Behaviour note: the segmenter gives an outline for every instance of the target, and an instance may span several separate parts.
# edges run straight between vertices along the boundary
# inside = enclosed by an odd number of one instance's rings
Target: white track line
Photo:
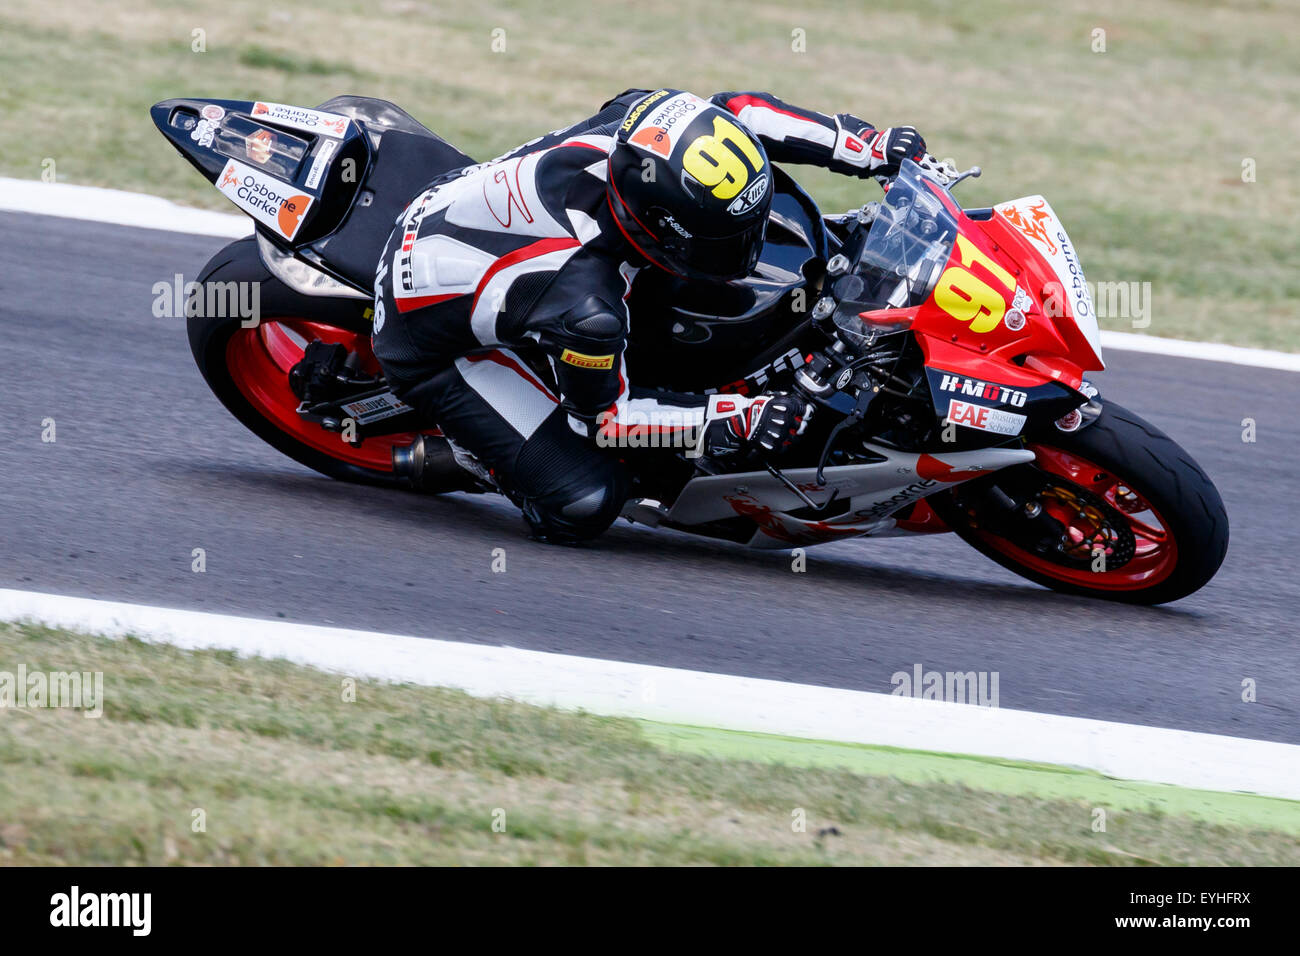
[[[280,657],[347,675],[462,689],[475,696],[503,697],[595,713],[788,736],[977,755],[1090,768],[1115,777],[1223,791],[1241,791],[1300,800],[1300,746],[1112,722],[965,705],[500,647],[264,620],[0,589],[0,620],[28,620],[115,637],[129,635],[188,648],[229,648],[247,656]],[[0,663],[12,670],[20,661]]]
[[[103,188],[57,183],[49,183],[0,177],[0,210],[28,213],[200,235],[239,238],[253,233],[252,221],[244,216],[185,207],[156,196]]]
[[[184,207],[152,195],[69,184],[54,184],[0,177],[0,210],[23,212],[194,234],[238,238],[252,233],[252,222],[244,216]],[[1300,370],[1300,354],[1156,337],[1116,331],[1101,331],[1103,348],[1229,363],[1296,372]]]
[[[1183,358],[1203,360],[1294,372],[1300,372],[1300,354],[1236,346],[1218,343],[1173,339],[1116,331],[1103,330],[1100,335],[1103,349],[1125,350]]]

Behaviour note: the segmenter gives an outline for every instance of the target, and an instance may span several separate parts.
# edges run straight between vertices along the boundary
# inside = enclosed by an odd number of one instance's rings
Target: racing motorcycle
[[[791,549],[847,538],[954,532],[986,556],[1026,578],[1056,590],[1146,605],[1178,600],[1204,586],[1227,553],[1228,522],[1220,494],[1187,452],[1157,428],[1100,395],[1084,374],[1103,369],[1098,323],[1076,251],[1057,214],[1041,195],[963,210],[951,190],[978,170],[907,161],[879,201],[842,215],[825,215],[785,171],[774,168],[774,200],[761,259],[752,276],[727,284],[688,284],[658,270],[643,270],[630,294],[632,314],[661,314],[668,321],[634,324],[626,355],[631,378],[646,386],[697,392],[797,391],[818,407],[802,443],[778,461],[745,456],[721,465],[685,450],[621,447],[635,489],[622,514],[629,520],[764,548]],[[344,95],[315,108],[230,100],[171,99],[151,108],[156,127],[192,165],[256,222],[254,235],[227,245],[202,270],[187,317],[191,351],[209,387],[235,417],[282,453],[332,478],[432,493],[496,491],[493,480],[392,393],[371,350],[372,289],[378,256],[406,202],[437,174],[474,161],[390,102]],[[253,319],[219,303],[246,282],[260,290],[260,314]],[[534,371],[549,381],[549,367],[537,360]]]

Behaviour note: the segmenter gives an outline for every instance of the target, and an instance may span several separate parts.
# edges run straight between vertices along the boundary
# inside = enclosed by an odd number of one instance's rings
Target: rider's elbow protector
[[[556,327],[543,335],[559,344],[568,345],[582,349],[613,349],[621,346],[627,332],[625,319],[618,310],[594,294],[588,294],[560,317]]]

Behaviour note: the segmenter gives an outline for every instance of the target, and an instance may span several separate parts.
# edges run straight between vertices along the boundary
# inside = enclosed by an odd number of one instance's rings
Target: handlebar
[[[917,164],[924,175],[941,185],[950,190],[966,178],[978,178],[982,173],[981,167],[973,166],[964,171],[958,171],[954,164],[949,161],[939,160],[927,153]]]

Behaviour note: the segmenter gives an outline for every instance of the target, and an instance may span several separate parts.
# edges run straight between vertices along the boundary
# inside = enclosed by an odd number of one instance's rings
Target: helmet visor
[[[758,261],[765,232],[766,220],[728,236],[713,238],[695,236],[685,237],[668,228],[659,241],[668,265],[674,269],[690,277],[717,280],[728,280],[741,278],[751,273]]]

